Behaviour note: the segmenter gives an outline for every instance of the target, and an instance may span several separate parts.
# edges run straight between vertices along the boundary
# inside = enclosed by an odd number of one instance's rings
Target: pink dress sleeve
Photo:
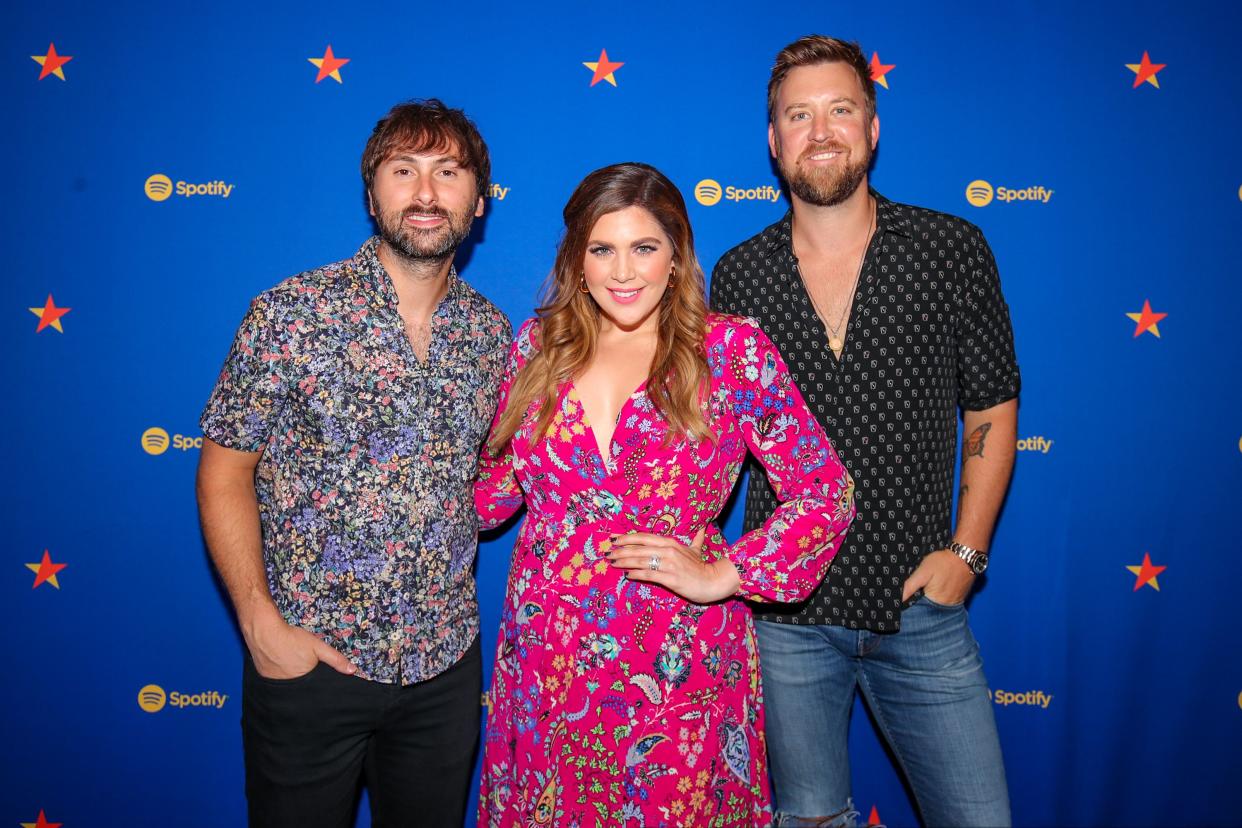
[[[761,527],[743,536],[726,553],[741,574],[740,597],[755,601],[796,602],[809,597],[822,581],[854,516],[854,484],[823,429],[805,403],[776,347],[751,320],[733,320],[724,327],[723,379],[729,408],[750,451],[763,465],[780,505]]]
[[[490,450],[490,438],[506,409],[512,384],[532,352],[531,332],[537,327],[537,320],[531,319],[522,325],[511,347],[505,373],[502,380],[496,413],[480,456],[479,471],[474,488],[475,507],[482,529],[490,529],[500,525],[518,511],[524,502],[524,495],[517,481],[512,440],[495,455]]]

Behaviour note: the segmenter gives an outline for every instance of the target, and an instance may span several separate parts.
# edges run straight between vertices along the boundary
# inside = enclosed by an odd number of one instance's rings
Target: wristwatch
[[[988,567],[989,559],[989,554],[954,541],[949,544],[948,549],[964,561],[976,575],[982,575]]]

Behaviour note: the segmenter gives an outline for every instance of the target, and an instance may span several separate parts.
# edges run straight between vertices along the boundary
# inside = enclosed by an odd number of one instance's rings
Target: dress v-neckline
[[[613,470],[612,445],[615,440],[616,431],[620,426],[621,418],[635,398],[641,393],[645,393],[648,381],[644,379],[631,394],[625,399],[620,407],[606,446],[601,447],[598,434],[587,412],[586,406],[580,394],[574,381],[570,380],[567,394],[573,396],[581,411],[581,420],[586,431],[590,434],[591,440],[607,471],[611,474]]]

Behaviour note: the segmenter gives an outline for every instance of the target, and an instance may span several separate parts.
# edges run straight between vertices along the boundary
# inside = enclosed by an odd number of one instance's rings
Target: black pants
[[[243,675],[242,724],[250,826],[259,828],[351,828],[361,781],[368,787],[373,828],[396,828],[400,826],[461,826],[479,739],[481,679],[480,645],[477,639],[460,661],[444,673],[421,683],[406,686],[383,684],[345,675],[321,662],[307,675],[286,681],[261,677],[247,656]]]

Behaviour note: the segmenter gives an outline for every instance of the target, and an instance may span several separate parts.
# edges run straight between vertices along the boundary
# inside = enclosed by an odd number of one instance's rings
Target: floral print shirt
[[[705,338],[710,384],[706,409],[713,438],[698,440],[672,433],[641,386],[623,405],[606,458],[601,453],[572,382],[562,385],[546,437],[532,434],[541,404],[534,402],[505,454],[483,457],[475,502],[485,526],[498,525],[525,503],[528,513],[513,551],[491,688],[480,794],[480,824],[489,828],[540,826],[759,826],[771,821],[765,754],[763,705],[751,612],[742,599],[796,601],[812,593],[822,580],[853,516],[853,483],[768,338],[748,319],[712,315]],[[782,503],[763,526],[732,545],[712,544],[739,568],[743,585],[737,597],[710,605],[695,605],[658,586],[628,580],[605,559],[616,534],[638,531],[672,536],[685,543],[717,517],[730,495],[749,449],[762,462]],[[519,333],[501,391],[502,412],[514,377],[537,348],[537,322],[527,322]]]
[[[287,622],[313,632],[348,657],[364,678],[387,683],[414,683],[435,676],[455,664],[477,637],[478,618],[473,571],[478,528],[472,497],[478,455],[492,418],[511,338],[511,326],[504,314],[451,271],[447,293],[432,316],[429,355],[421,362],[407,338],[392,282],[376,255],[379,239],[371,238],[354,257],[288,279],[253,300],[201,419],[204,436],[228,448],[263,453],[255,473],[267,580],[276,605]]]

